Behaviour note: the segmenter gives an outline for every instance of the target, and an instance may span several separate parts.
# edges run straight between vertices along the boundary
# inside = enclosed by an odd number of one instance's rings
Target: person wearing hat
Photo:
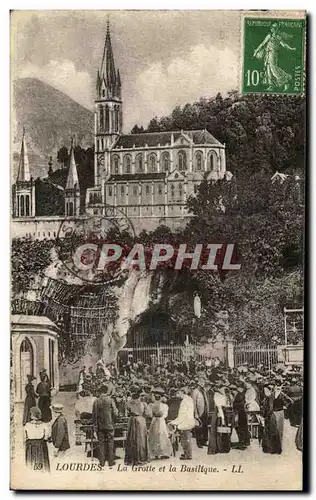
[[[181,401],[181,400],[177,395],[177,390],[174,386],[169,389],[169,393],[167,401],[168,410],[168,414],[166,420],[167,424],[168,423],[173,420],[177,417]]]
[[[153,402],[153,395],[151,390],[152,388],[150,384],[146,383],[145,383],[143,387],[143,389],[144,395],[142,399],[149,405]]]
[[[208,395],[206,389],[206,380],[200,376],[196,381],[195,386],[191,394],[194,404],[194,415],[195,419],[199,422],[199,426],[195,427],[195,434],[197,446],[201,448],[207,444],[208,436],[208,427],[207,427],[209,411],[209,400]]]
[[[55,419],[52,425],[51,434],[51,440],[54,447],[54,456],[62,456],[70,448],[68,430],[68,426],[66,418],[63,413],[63,408],[64,408],[62,404],[57,403],[52,405],[52,408]]]
[[[36,396],[34,387],[32,382],[37,379],[32,375],[27,375],[27,381],[28,381],[25,387],[26,397],[24,402],[23,419],[23,426],[28,422],[30,421],[30,410],[31,408],[36,406]]]
[[[114,419],[118,417],[118,411],[114,400],[109,393],[109,388],[107,385],[103,385],[100,390],[101,394],[93,403],[92,418],[99,442],[99,458],[100,466],[104,467],[106,459],[111,468],[115,464],[114,455],[115,457],[114,448],[114,427],[113,423]]]
[[[24,429],[25,443],[25,458],[26,466],[33,470],[44,472],[50,472],[50,466],[48,450],[47,444],[48,434],[47,425],[41,421],[41,411],[36,406],[32,406],[29,411],[30,419],[25,425]]]
[[[258,412],[260,411],[260,407],[258,401],[258,394],[254,385],[253,381],[253,377],[248,376],[245,380],[244,384],[246,389],[245,392],[245,402],[246,410],[249,411],[254,412]]]
[[[40,371],[40,382],[37,386],[36,391],[37,396],[38,394],[38,406],[41,411],[42,419],[43,422],[50,422],[52,419],[52,415],[50,405],[51,407],[51,384],[45,369]]]
[[[298,377],[293,376],[288,382],[287,386],[283,392],[293,401],[287,410],[287,417],[289,420],[291,426],[299,426],[301,421],[302,415],[302,397],[303,393],[302,388],[299,384]]]
[[[277,376],[275,379],[275,386],[271,396],[272,398],[272,403],[273,419],[276,424],[277,438],[277,442],[280,446],[278,453],[282,453],[283,430],[284,428],[284,410],[288,405],[293,403],[293,400],[282,391],[283,380],[281,376]]]
[[[149,459],[170,458],[172,451],[172,447],[165,419],[168,415],[168,406],[161,401],[165,391],[160,386],[152,390],[154,398],[154,402],[150,405],[153,417],[151,423],[149,430],[148,441]]]
[[[150,418],[152,415],[151,410],[147,404],[143,401],[141,401],[140,396],[142,392],[141,388],[134,386],[132,386],[130,390],[131,394],[131,398],[127,405],[127,408],[129,416],[124,462],[127,465],[141,465],[147,463],[149,459],[148,452],[147,431],[146,418]]]
[[[208,445],[208,454],[227,453],[230,451],[230,435],[229,418],[230,402],[227,393],[227,381],[220,379],[214,383],[214,410],[210,424],[209,440]]]
[[[243,383],[239,383],[236,387],[236,391],[234,394],[233,406],[234,418],[233,417],[234,425],[238,438],[238,443],[233,447],[241,450],[245,450],[250,444],[250,435],[248,427],[248,420],[246,411],[245,406],[245,389]]]
[[[177,395],[181,400],[181,401],[177,417],[169,423],[177,427],[180,433],[180,440],[183,450],[183,455],[180,456],[180,460],[192,460],[192,430],[195,426],[194,409],[194,403],[192,399],[188,394],[188,386],[184,386],[178,390]]]

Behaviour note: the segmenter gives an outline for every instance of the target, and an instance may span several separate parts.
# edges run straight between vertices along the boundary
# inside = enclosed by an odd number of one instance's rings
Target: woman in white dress
[[[164,393],[163,389],[157,388],[152,391],[154,396],[155,401],[151,405],[152,414],[153,416],[149,430],[148,442],[149,456],[150,460],[162,458],[163,459],[168,459],[172,454],[172,446],[169,437],[168,429],[165,420],[168,414],[168,405],[162,402],[161,399]]]

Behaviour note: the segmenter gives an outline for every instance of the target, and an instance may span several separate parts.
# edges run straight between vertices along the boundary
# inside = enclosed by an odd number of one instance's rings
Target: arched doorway
[[[20,348],[20,395],[23,400],[25,396],[25,386],[27,382],[27,375],[34,375],[34,354],[32,345],[29,339],[26,336],[21,343]]]

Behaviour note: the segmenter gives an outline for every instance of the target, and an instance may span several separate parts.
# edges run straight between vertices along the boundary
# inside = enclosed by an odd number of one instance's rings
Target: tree
[[[137,124],[131,129],[131,134],[136,134],[143,133],[144,131],[144,127],[142,126],[139,127]]]
[[[62,146],[59,150],[57,154],[57,162],[61,164],[64,169],[68,163],[69,160],[69,156],[68,149],[66,146]]]

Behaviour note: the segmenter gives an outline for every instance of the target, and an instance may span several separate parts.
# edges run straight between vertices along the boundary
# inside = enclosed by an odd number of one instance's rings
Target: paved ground
[[[74,415],[75,393],[61,393],[54,397],[54,402],[60,402],[64,404],[69,427],[71,449],[67,453],[63,461],[51,458],[51,475],[44,474],[37,472],[32,473],[26,472],[23,465],[24,457],[23,432],[21,424],[23,408],[23,404],[17,404],[15,410],[15,465],[12,469],[12,486],[39,489],[118,489],[122,490],[131,489],[137,490],[152,489],[176,490],[201,489],[237,490],[262,489],[301,490],[302,470],[302,454],[296,449],[294,441],[296,429],[291,427],[286,420],[282,455],[269,455],[262,453],[257,440],[253,440],[249,448],[245,451],[233,450],[228,454],[208,455],[206,449],[199,449],[194,445],[193,460],[189,462],[180,461],[178,457],[167,460],[151,462],[145,470],[140,471],[134,470],[130,467],[124,469],[123,450],[118,448],[117,452],[120,457],[113,469],[97,470],[98,460],[85,457],[84,446],[75,446],[74,425]],[[83,467],[91,469],[84,471],[69,471],[70,464],[87,464]],[[71,465],[73,469],[78,465]]]

